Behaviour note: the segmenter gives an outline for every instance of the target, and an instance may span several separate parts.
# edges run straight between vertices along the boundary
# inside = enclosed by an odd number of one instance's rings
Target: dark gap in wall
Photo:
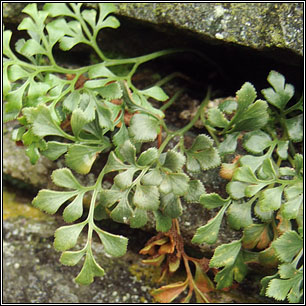
[[[194,49],[202,53],[216,63],[219,69],[223,71],[223,75],[219,74],[215,66],[206,62],[198,56],[189,52],[170,55],[154,60],[153,63],[158,71],[162,71],[166,74],[179,70],[192,78],[200,84],[203,83],[203,86],[208,83],[215,89],[221,89],[224,96],[229,95],[234,95],[244,82],[249,81],[254,85],[260,97],[260,89],[270,87],[266,79],[271,70],[276,70],[285,76],[287,82],[295,86],[298,98],[301,94],[304,86],[304,79],[303,58],[289,50],[272,48],[260,51],[250,48],[222,42],[218,40],[208,39],[200,39],[193,33],[189,31],[176,29],[168,25],[153,25],[149,23],[139,22],[129,18],[121,16],[117,16],[120,21],[121,25],[118,29],[103,29],[99,38],[99,43],[102,49],[115,54],[123,54],[127,57],[134,56],[139,56],[164,49],[173,48],[183,48]]]

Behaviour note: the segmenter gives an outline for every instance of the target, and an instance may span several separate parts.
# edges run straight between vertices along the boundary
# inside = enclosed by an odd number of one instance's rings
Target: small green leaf
[[[109,81],[109,79],[98,79],[96,80],[89,80],[85,82],[84,87],[90,89],[101,88],[105,86]]]
[[[55,237],[54,244],[54,248],[59,251],[65,251],[72,248],[76,245],[78,238],[82,230],[86,224],[86,222],[82,222],[82,223],[75,224],[61,227],[56,230],[54,235]]]
[[[214,279],[214,280],[217,284],[216,289],[221,290],[219,289],[227,288],[231,286],[233,282],[233,275],[234,275],[232,266],[227,266],[217,273]]]
[[[68,32],[69,32],[69,28],[66,21],[62,18],[51,21],[46,26],[48,33],[48,35],[49,43],[51,47],[62,37]]]
[[[303,174],[303,155],[302,155],[298,153],[296,155],[295,153],[294,159],[294,163],[297,175]]]
[[[124,193],[119,201],[119,202],[115,208],[112,211],[110,215],[111,218],[115,221],[121,223],[127,223],[128,219],[133,215],[133,210],[131,207],[127,198],[127,194],[125,193]]]
[[[40,190],[38,194],[33,200],[32,205],[50,214],[54,214],[59,208],[59,207],[69,199],[78,194],[78,191],[71,191],[65,192],[42,189],[43,190]]]
[[[288,157],[288,149],[289,141],[279,141],[277,147],[277,153],[280,158],[284,160],[286,160]]]
[[[50,107],[49,109],[46,105],[39,105],[38,107],[34,108],[32,107],[23,109],[23,113],[28,121],[29,122],[33,124],[32,128],[34,133],[38,136],[43,137],[50,135],[63,136],[63,132],[60,127],[55,121],[52,115],[51,111]]]
[[[252,249],[256,247],[259,249],[263,249],[265,248],[270,244],[271,238],[269,234],[269,225],[265,224],[251,224],[244,229],[243,234],[242,243],[244,248],[248,249]]]
[[[63,107],[67,109],[67,110],[74,111],[78,106],[79,105],[81,96],[79,91],[78,90],[74,90],[76,91],[73,91],[67,96],[63,102]]]
[[[11,120],[16,119],[20,112],[22,107],[22,102],[24,93],[28,85],[28,82],[25,82],[24,84],[17,89],[8,93],[6,96],[6,102],[8,102],[4,104],[4,122],[10,121]],[[24,108],[23,111],[25,110]]]
[[[38,148],[37,149],[36,144],[32,143],[34,144],[29,145],[26,150],[26,154],[29,158],[32,165],[36,164],[36,163],[38,160],[40,156]]]
[[[118,156],[123,162],[127,162],[132,165],[135,165],[136,163],[136,149],[134,145],[132,144],[130,140],[127,140],[124,144],[116,148],[116,152]]]
[[[95,226],[95,230],[99,237],[107,253],[115,257],[119,257],[124,255],[126,253],[128,240],[126,237],[119,235],[115,235],[107,232]]]
[[[290,200],[289,200],[283,204],[281,210],[282,216],[288,220],[295,219],[297,218],[300,208],[303,202],[303,196],[302,194]]]
[[[156,230],[159,232],[165,232],[169,231],[172,225],[172,218],[163,214],[160,210],[155,210],[157,211],[153,211],[154,216],[156,221]]]
[[[129,140],[129,137],[127,128],[126,128],[125,124],[122,124],[118,132],[113,136],[112,140],[113,142],[117,147],[121,145],[126,141]]]
[[[128,166],[121,161],[116,155],[113,151],[111,152],[110,152],[106,166],[104,167],[105,173],[111,172],[113,171],[124,170],[130,167]]]
[[[261,156],[243,155],[239,160],[240,164],[243,166],[249,166],[254,173],[260,166],[261,166],[265,159],[267,159],[266,155]]]
[[[220,227],[223,217],[224,214],[229,205],[229,203],[228,203],[221,208],[218,213],[215,217],[209,220],[207,224],[198,228],[195,234],[192,239],[192,243],[199,243],[197,244],[204,243],[212,244],[216,243],[218,236]]]
[[[264,89],[263,88],[262,93],[269,103],[278,108],[279,109],[283,110],[290,99],[293,97],[294,93],[294,87],[290,84],[285,84],[285,80],[284,76],[279,73],[275,71],[271,71],[268,76],[268,82],[273,86],[274,90],[272,88]]]
[[[99,153],[104,149],[100,147],[94,147],[83,145],[78,144],[74,144],[69,147],[67,154],[65,156],[65,161],[68,167],[69,167],[77,172],[81,174],[87,174],[90,170],[97,156],[97,153]]]
[[[291,279],[281,280],[283,279],[272,279],[269,283],[268,287],[266,291],[266,296],[271,297],[272,297],[277,300],[285,300],[289,292],[292,288],[294,284],[294,281]]]
[[[246,227],[252,224],[253,223],[251,211],[252,203],[254,201],[244,202],[240,204],[236,201],[233,201],[228,210],[227,211],[227,220],[232,228],[236,230]]]
[[[87,119],[84,113],[80,108],[76,109],[72,112],[71,121],[71,127],[74,135],[78,138],[80,133],[84,126],[87,122]]]
[[[207,113],[208,118],[208,122],[211,126],[221,128],[225,128],[228,126],[229,122],[225,117],[223,113],[217,108],[212,108],[208,110],[208,115]]]
[[[262,192],[262,195],[259,201],[259,205],[261,210],[264,211],[268,211],[280,209],[283,190],[284,187],[282,186],[278,186],[280,187],[271,188],[267,189]]]
[[[220,206],[226,206],[231,201],[230,198],[224,199],[219,195],[215,193],[211,193],[209,194],[205,194],[200,197],[200,202],[205,208],[210,209],[216,208]]]
[[[223,142],[219,145],[218,150],[221,155],[233,153],[236,151],[237,144],[237,140],[240,134],[239,132],[232,132],[234,133],[226,134]]]
[[[258,201],[255,205],[254,210],[255,215],[260,218],[263,222],[270,222],[272,219],[274,211],[273,210],[267,211],[262,211],[260,206]]]
[[[231,286],[234,279],[238,282],[242,282],[242,281],[247,273],[247,266],[244,262],[242,253],[239,253],[236,259],[234,264],[230,266],[226,266],[223,270],[217,273],[214,280],[218,283],[217,284],[216,288],[220,290],[221,289]]]
[[[141,142],[152,141],[156,138],[158,133],[160,129],[158,120],[151,116],[144,114],[135,114],[132,118],[130,124],[129,131],[130,135],[134,140],[136,142]]]
[[[10,48],[10,42],[12,34],[13,33],[9,30],[4,30],[3,33],[3,46],[2,44],[3,48],[3,54],[8,57],[11,57],[12,53],[13,54]]]
[[[188,189],[188,185],[189,177],[184,173],[170,173],[167,175],[165,175],[164,179],[159,187],[161,192],[165,194],[169,193],[172,191],[175,195],[180,196],[181,196],[185,195]]]
[[[126,170],[116,175],[116,176],[114,179],[115,184],[121,189],[123,190],[126,189],[132,185],[133,180],[135,172],[139,170],[136,168],[130,168]]]
[[[99,63],[101,64],[94,65],[89,68],[88,73],[90,79],[92,79],[100,77],[111,78],[116,76],[107,68],[106,68],[104,63]]]
[[[158,156],[158,150],[155,148],[149,148],[149,149],[143,152],[142,152],[137,161],[137,164],[141,166],[146,166],[152,164],[153,162],[157,160]]]
[[[67,144],[54,141],[50,141],[48,142],[47,143],[47,149],[41,152],[42,154],[51,160],[53,160],[53,161],[57,159],[63,154],[67,152],[68,148],[69,145]]]
[[[76,179],[70,170],[71,169],[65,168],[60,168],[62,169],[58,169],[54,170],[51,177],[52,177],[52,181],[58,186],[72,189],[76,189],[80,190],[82,187],[78,181]]]
[[[141,180],[141,183],[145,185],[150,185],[159,186],[161,183],[163,179],[163,178],[160,172],[157,168],[155,168],[151,170],[144,175]]]
[[[168,96],[163,90],[163,89],[158,86],[154,86],[145,90],[139,91],[141,93],[147,96],[154,98],[156,100],[161,101],[165,101],[170,98]]]
[[[122,90],[118,82],[114,82],[109,84],[108,84],[98,90],[98,93],[104,98],[108,100],[117,99],[121,98],[122,96]]]
[[[65,3],[46,3],[43,8],[45,12],[46,11],[47,11],[51,17],[64,16],[70,16],[72,17],[74,15],[72,11],[70,10],[68,5]]]
[[[205,188],[200,180],[190,180],[188,184],[189,184],[188,190],[186,194],[184,195],[184,199],[185,199],[187,203],[199,203],[200,201],[200,196],[205,193]]]
[[[20,53],[25,55],[29,57],[38,54],[46,54],[47,52],[37,41],[33,39],[28,39],[20,50]]]
[[[185,163],[185,156],[178,152],[172,150],[168,150],[165,156],[165,159],[163,163],[163,168],[165,168],[169,169],[173,172],[176,172],[182,169],[182,168]]]
[[[103,23],[100,24],[99,29],[107,27],[114,28],[118,28],[120,25],[120,23],[118,19],[113,16],[110,16],[106,18],[103,22]]]
[[[161,195],[160,203],[161,209],[162,210],[164,215],[169,216],[167,217],[175,218],[179,217],[182,213],[182,208],[180,198],[171,193],[169,193],[165,195]]]
[[[294,169],[290,167],[283,167],[279,168],[279,175],[282,176],[295,176],[296,173]]]
[[[104,20],[108,14],[109,16],[109,14],[117,11],[116,6],[112,3],[100,3],[98,4],[99,8],[99,18],[97,24],[98,27],[102,25],[103,25]]]
[[[8,67],[7,74],[8,78],[11,82],[15,82],[17,80],[24,78],[28,78],[30,75],[30,73],[22,68],[18,65],[16,64],[14,64]]]
[[[155,186],[149,186],[137,184],[136,190],[134,196],[133,201],[136,207],[147,210],[157,210],[159,206],[159,192],[157,187]]]
[[[11,82],[9,81],[8,74],[8,65],[3,64],[3,97],[5,100],[5,96],[11,91]]]
[[[239,168],[234,172],[233,179],[236,180],[248,183],[255,183],[253,184],[259,183],[258,179],[257,179],[252,170],[249,166],[244,166]]]
[[[271,139],[269,135],[265,133],[260,130],[256,130],[258,131],[253,131],[248,133],[244,136],[244,140],[243,145],[246,150],[254,154],[261,154],[264,149],[271,145]]]
[[[130,227],[133,228],[140,228],[147,224],[147,220],[148,222],[147,212],[145,209],[141,209],[137,207],[136,208],[134,211],[134,215],[131,217],[130,218]]]
[[[285,263],[280,265],[279,264],[278,270],[279,268],[279,274],[282,279],[291,278],[295,276],[298,272],[293,264],[289,263]]]
[[[185,151],[187,158],[187,169],[192,172],[199,171],[200,167],[203,170],[207,170],[213,168],[219,165],[221,161],[217,150],[213,146],[213,140],[207,135],[202,134],[197,136],[191,148]]]
[[[300,251],[303,247],[303,241],[301,237],[294,231],[289,231],[287,232],[286,232],[274,241],[273,241],[272,245],[276,252],[280,260],[284,262],[291,262],[293,259]]]
[[[65,222],[70,223],[75,221],[80,218],[83,214],[83,202],[84,192],[80,193],[79,193],[75,199],[64,209],[63,213],[63,217],[65,221]]]
[[[249,197],[253,197],[256,194],[263,188],[270,183],[268,181],[267,183],[263,183],[253,184],[247,185],[244,190],[245,196]]]
[[[228,266],[233,265],[240,251],[241,245],[241,241],[239,240],[235,240],[230,243],[221,245],[216,248],[213,256],[210,262],[209,266],[212,267],[217,267]]]
[[[237,109],[237,105],[238,106],[236,101],[232,99],[228,99],[219,104],[218,108],[223,112],[225,112],[227,114],[231,114]]]
[[[112,131],[113,129],[114,131],[114,126],[112,118],[112,114],[110,110],[106,107],[103,105],[101,105],[100,103],[96,105],[96,109],[98,117],[100,127],[102,128],[106,128]]]
[[[60,49],[64,50],[65,51],[69,50],[76,45],[80,43],[88,43],[83,35],[82,27],[80,23],[77,21],[71,21],[68,23],[69,29],[69,36],[65,36],[61,38],[60,39]],[[85,85],[87,83],[86,81]]]
[[[87,249],[83,249],[79,251],[67,251],[63,252],[60,258],[60,261],[63,265],[72,266],[76,265],[81,259],[83,257],[86,250]]]
[[[245,191],[246,189],[249,185],[245,183],[237,181],[230,181],[226,186],[226,190],[230,197],[236,200],[240,199],[246,196]]]
[[[231,131],[250,131],[257,130],[263,127],[267,124],[269,117],[267,110],[268,106],[268,105],[265,101],[261,100],[257,100],[256,102],[251,105],[243,112],[239,115],[237,122],[234,127]]]
[[[303,194],[303,184],[301,183],[297,183],[297,184],[290,186],[289,186],[284,189],[284,193],[286,197],[287,200],[290,200],[296,198],[298,196]]]
[[[102,277],[105,273],[103,269],[95,260],[92,254],[91,250],[86,252],[86,258],[82,269],[78,275],[75,279],[75,282],[83,285],[87,285],[91,284],[94,280],[94,277],[97,276]]]
[[[254,87],[251,83],[247,82],[241,87],[241,89],[236,92],[238,106],[237,111],[237,115],[238,113],[240,114],[244,112],[248,107],[250,105],[255,101],[256,97],[256,91]]]
[[[285,120],[285,124],[288,132],[289,138],[291,140],[294,142],[299,142],[303,140],[304,131],[303,128],[303,114],[301,114],[292,118],[288,119]]]

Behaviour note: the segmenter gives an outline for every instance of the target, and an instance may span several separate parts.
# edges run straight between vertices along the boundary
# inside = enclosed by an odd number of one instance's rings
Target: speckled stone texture
[[[161,25],[166,24],[193,32],[204,38],[212,40],[218,40],[250,47],[257,49],[264,49],[269,47],[289,49],[303,56],[303,3],[118,3],[119,14],[150,22]]]
[[[230,43],[250,47],[259,50],[270,48],[288,49],[299,55],[303,56],[303,19],[304,21],[303,9],[304,3],[300,2],[294,3],[205,3],[155,3],[116,3],[118,10],[118,14],[124,16],[137,20],[156,24],[162,29],[164,25],[168,25],[194,33],[200,38],[207,39],[214,43]],[[3,3],[3,15],[4,23],[16,23],[21,21],[23,15],[20,13],[25,4],[17,3]]]

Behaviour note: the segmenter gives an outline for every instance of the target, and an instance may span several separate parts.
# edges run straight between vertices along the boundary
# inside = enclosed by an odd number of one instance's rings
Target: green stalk
[[[184,127],[181,129],[175,132],[174,131],[175,135],[179,135],[179,136],[183,135],[189,130],[192,128],[199,118],[201,113],[203,110],[205,106],[207,106],[208,103],[210,99],[211,89],[212,88],[208,88],[208,91],[197,112],[193,119]]]
[[[162,106],[160,108],[161,111],[165,111],[168,108],[181,96],[185,89],[183,88],[182,88],[176,92],[171,98],[172,99],[168,99],[170,100]]]

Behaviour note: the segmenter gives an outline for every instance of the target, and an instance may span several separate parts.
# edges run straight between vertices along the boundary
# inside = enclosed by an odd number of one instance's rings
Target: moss
[[[138,281],[144,280],[146,283],[156,284],[161,274],[161,269],[160,267],[146,266],[142,266],[138,264],[133,264],[129,266],[129,270],[132,275],[135,276]]]
[[[18,201],[15,194],[4,190],[3,195],[3,220],[7,220],[5,219],[20,217],[20,216],[32,219],[39,220],[46,220],[50,218],[51,217],[47,215],[42,212],[38,209],[33,207],[28,203],[23,203]]]

